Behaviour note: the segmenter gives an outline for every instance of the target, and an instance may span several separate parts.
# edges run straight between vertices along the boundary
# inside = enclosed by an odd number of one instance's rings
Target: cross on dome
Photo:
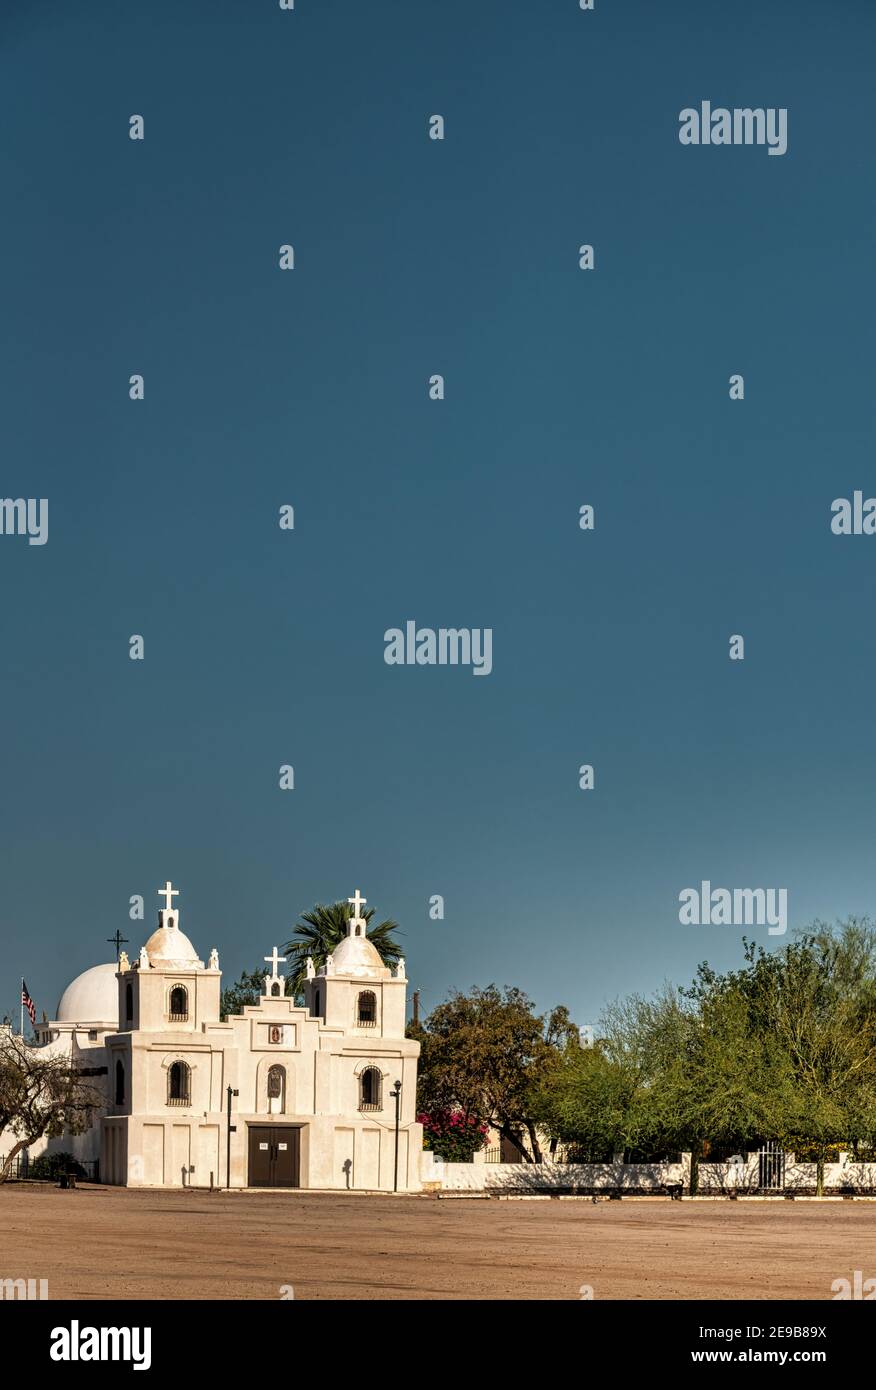
[[[163,889],[157,890],[159,895],[165,896],[165,911],[171,911],[173,907],[172,896],[179,896],[179,890],[173,889],[170,879],[168,879]]]
[[[353,935],[353,928],[363,928],[366,924],[364,919],[361,915],[361,907],[367,903],[367,899],[361,896],[358,887],[353,898],[347,898],[353,909],[348,929],[348,935]]]

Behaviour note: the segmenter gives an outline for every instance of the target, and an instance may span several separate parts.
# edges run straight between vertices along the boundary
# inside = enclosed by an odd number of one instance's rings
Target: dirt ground
[[[876,1203],[737,1203],[538,1201],[476,1201],[302,1193],[144,1191],[87,1185],[68,1193],[49,1185],[12,1184],[0,1187],[0,1277],[47,1278],[50,1298],[111,1299],[280,1299],[285,1285],[301,1300],[442,1299],[579,1299],[584,1284],[600,1299],[831,1299],[831,1282],[862,1269],[864,1278],[876,1276]]]

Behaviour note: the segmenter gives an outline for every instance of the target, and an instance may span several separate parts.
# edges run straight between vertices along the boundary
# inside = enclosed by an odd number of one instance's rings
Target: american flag
[[[34,1003],[27,989],[26,982],[22,978],[21,1003],[27,1011],[32,1025],[35,1024],[35,1016],[36,1012]]]

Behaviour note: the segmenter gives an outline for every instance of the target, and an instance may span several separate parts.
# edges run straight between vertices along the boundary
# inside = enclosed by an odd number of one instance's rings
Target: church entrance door
[[[298,1187],[300,1183],[300,1128],[291,1126],[258,1126],[249,1126],[249,1162],[248,1185],[271,1187]]]

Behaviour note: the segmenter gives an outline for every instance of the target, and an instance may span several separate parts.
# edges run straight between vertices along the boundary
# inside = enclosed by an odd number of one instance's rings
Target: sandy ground
[[[830,1299],[832,1281],[862,1269],[865,1278],[876,1276],[876,1203],[745,1203],[500,1201],[294,1193],[216,1193],[129,1190],[92,1186],[65,1193],[49,1185],[0,1186],[0,1277],[47,1278],[50,1298],[113,1299],[280,1299],[282,1286],[292,1286],[295,1299],[578,1299],[585,1284],[601,1299]]]

